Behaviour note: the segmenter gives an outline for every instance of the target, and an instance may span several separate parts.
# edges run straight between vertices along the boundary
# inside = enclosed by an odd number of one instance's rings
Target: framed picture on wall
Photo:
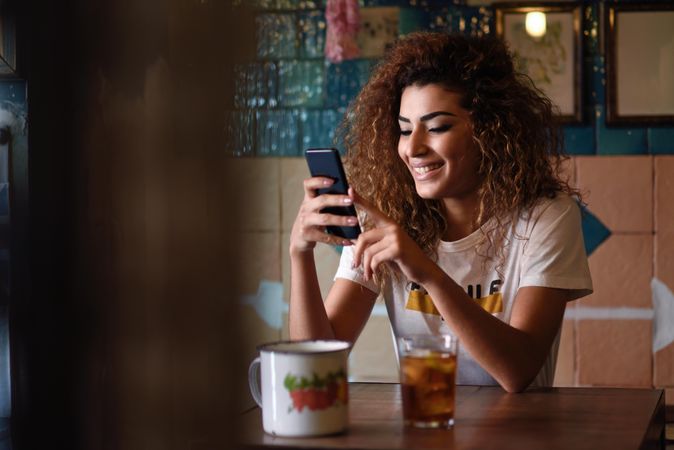
[[[578,123],[582,121],[582,71],[581,18],[581,4],[574,2],[555,3],[539,2],[537,3],[495,3],[496,33],[507,42],[515,60],[516,68],[530,77],[536,86],[546,94],[558,108],[561,120],[566,123]]]
[[[607,125],[642,125],[647,124],[674,125],[674,4],[670,3],[627,3],[607,5],[605,21],[606,27],[607,110]]]

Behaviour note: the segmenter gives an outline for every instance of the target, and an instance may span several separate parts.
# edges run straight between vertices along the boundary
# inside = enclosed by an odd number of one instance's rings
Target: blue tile
[[[316,3],[312,1],[290,0],[239,0],[245,2],[250,2],[254,8],[266,10],[266,9],[275,10],[294,10],[298,8],[306,7],[308,3],[312,4]]]
[[[344,114],[337,110],[304,110],[300,112],[300,121],[302,133],[301,141],[303,149],[309,148],[332,147],[336,147],[335,136],[336,130]]]
[[[361,7],[384,7],[389,6],[394,7],[398,6],[399,7],[409,6],[415,0],[360,0],[359,3]]]
[[[604,155],[618,155],[647,154],[648,152],[646,133],[646,128],[622,128],[614,127],[608,128],[605,124],[605,113],[602,105],[595,106],[596,122],[596,142],[597,154]]]
[[[458,6],[466,3],[464,0],[417,0],[416,4],[417,3],[423,8],[441,7],[452,6]]]
[[[295,14],[284,13],[279,14],[261,14],[256,17],[257,41],[257,56],[261,59],[290,58],[295,58],[297,55],[297,31],[295,18]]]
[[[470,35],[479,35],[488,34],[491,29],[492,16],[491,11],[487,8],[481,7],[459,6],[449,7],[447,19],[448,27],[448,31],[462,33]]]
[[[297,0],[276,0],[278,10],[279,9],[294,10],[298,8],[299,6],[299,1]]]
[[[278,102],[278,85],[277,64],[272,62],[262,62],[235,66],[234,70],[235,76],[235,82],[234,105],[238,108],[252,108],[275,107]]]
[[[324,52],[326,27],[326,21],[323,12],[319,11],[310,11],[312,12],[300,13],[298,17],[299,30],[300,34],[300,57],[305,58],[309,58],[322,57]]]
[[[595,154],[595,131],[593,126],[570,126],[568,125],[563,127],[564,140],[565,150],[568,155],[590,155]]]
[[[288,60],[279,62],[278,66],[279,80],[279,89],[278,100],[280,106],[291,107],[319,107],[323,106],[324,64],[322,60]]]
[[[489,34],[493,27],[493,13],[490,7],[476,7],[461,5],[450,5],[445,1],[429,1],[429,6],[422,9],[401,8],[400,33],[404,34],[419,30],[457,32],[473,35]]]
[[[0,100],[4,100],[9,101],[16,103],[26,103],[26,81],[0,81]]]
[[[347,106],[350,101],[357,95],[368,80],[374,61],[366,59],[350,60],[335,64],[327,63],[326,88],[326,106],[330,108],[335,108]]]
[[[450,26],[449,17],[449,8],[445,7],[441,8],[434,8],[429,10],[427,15],[428,21],[425,28],[429,31],[433,31],[440,32],[448,31]]]
[[[255,133],[254,122],[254,116],[252,110],[244,110],[242,111],[229,111],[225,113],[225,144],[227,154],[233,156],[251,156],[254,150],[253,141]]]
[[[279,110],[275,111],[256,111],[256,149],[255,154],[258,156],[300,156],[302,153],[299,141],[299,113],[295,110]]]
[[[235,79],[235,88],[234,103],[237,108],[251,108],[264,106],[265,100],[265,89],[263,65],[259,63],[252,63],[234,67]]]
[[[267,62],[263,64],[264,84],[264,102],[261,106],[273,108],[277,106],[279,102],[278,100],[279,96],[278,76],[278,64],[274,62]]]
[[[299,0],[297,6],[300,9],[310,9],[323,8],[324,10],[325,6],[324,1],[318,0]]]
[[[399,12],[399,27],[398,31],[400,35],[405,35],[417,31],[427,30],[430,23],[429,12],[424,10],[412,8],[401,8]]]
[[[588,256],[594,252],[611,234],[610,230],[595,216],[585,207],[581,207],[582,214],[581,215],[581,221],[585,247],[586,252]]]
[[[649,153],[654,154],[674,154],[674,128],[670,127],[662,128],[649,128],[647,131]]]

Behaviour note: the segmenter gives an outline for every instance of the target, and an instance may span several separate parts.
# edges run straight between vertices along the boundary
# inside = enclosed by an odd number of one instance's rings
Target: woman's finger
[[[377,249],[373,249],[373,255],[371,259],[369,264],[371,272],[373,275],[377,273],[378,268],[381,264],[393,261],[395,256],[394,252],[387,245],[383,245]]]
[[[313,227],[302,230],[303,238],[308,241],[315,242],[321,242],[330,245],[350,246],[353,243],[350,240],[337,236],[326,233],[325,231],[317,227]]]
[[[323,228],[327,226],[354,226],[358,224],[358,219],[354,216],[342,216],[328,213],[308,212],[301,216],[301,225],[304,227],[318,227]]]
[[[353,200],[349,196],[343,195],[328,194],[324,194],[310,200],[311,205],[319,210],[328,207],[340,207],[349,206],[353,204]]]
[[[365,249],[363,256],[363,269],[365,276],[368,280],[373,277],[379,264],[386,259],[386,250],[389,246],[387,239],[384,238]]]
[[[354,268],[361,265],[362,257],[364,250],[368,247],[376,242],[380,241],[384,236],[384,231],[378,228],[374,228],[376,229],[369,230],[360,234],[357,240],[354,248],[353,257],[353,262],[352,264]]]
[[[323,177],[311,177],[303,181],[303,185],[306,197],[313,198],[318,196],[317,191],[318,189],[330,187],[335,182],[331,178]]]

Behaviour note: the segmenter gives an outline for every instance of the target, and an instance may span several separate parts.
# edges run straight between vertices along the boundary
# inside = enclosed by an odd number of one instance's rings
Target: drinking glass
[[[451,335],[412,335],[398,338],[398,350],[400,358],[400,377],[403,407],[403,417],[406,425],[421,428],[451,428],[454,424],[458,339]]]

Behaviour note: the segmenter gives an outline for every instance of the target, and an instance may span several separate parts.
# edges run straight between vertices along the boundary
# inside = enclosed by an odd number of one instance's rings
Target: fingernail
[[[347,220],[347,223],[353,225],[355,225],[357,222],[357,218],[353,217],[349,217]]]
[[[350,204],[352,203],[352,199],[348,197],[347,197],[343,199],[343,202],[346,204]]]
[[[333,183],[333,181],[329,179],[325,179],[323,182],[324,185],[332,185]]]
[[[343,246],[348,246],[352,245],[352,242],[348,240],[343,240],[342,243]]]

